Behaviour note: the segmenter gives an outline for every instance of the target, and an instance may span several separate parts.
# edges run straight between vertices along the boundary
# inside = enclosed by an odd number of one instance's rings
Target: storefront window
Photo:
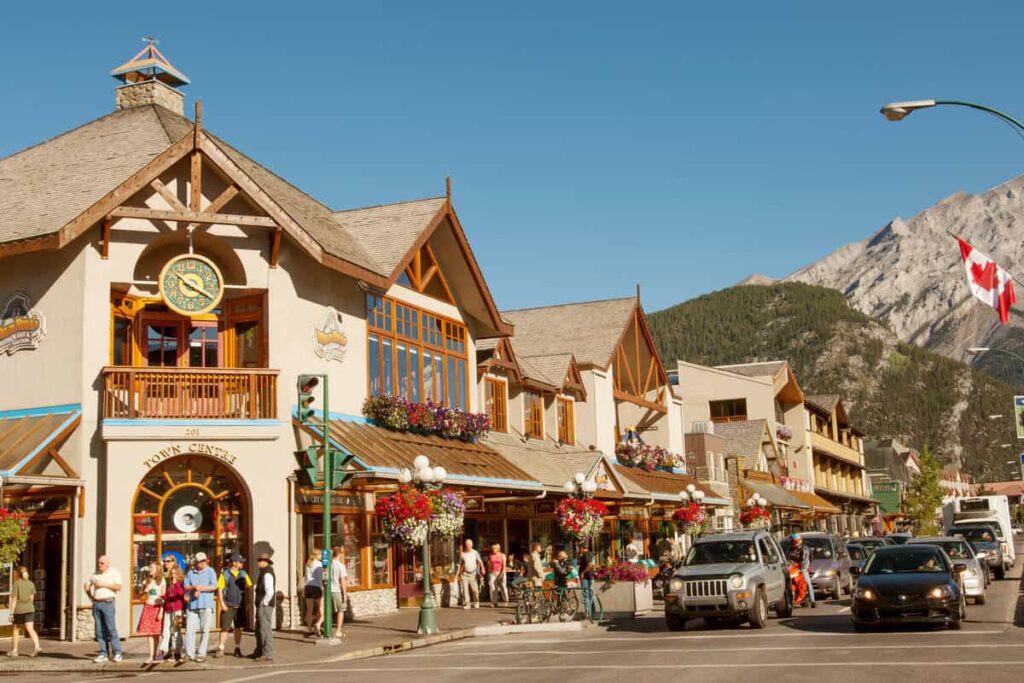
[[[366,545],[365,528],[365,516],[361,514],[341,516],[344,537],[345,561],[348,578],[348,587],[364,586],[363,564],[361,550]]]
[[[531,545],[535,543],[541,544],[542,554],[546,561],[550,561],[550,555],[553,550],[553,545],[558,536],[555,520],[532,520],[532,531]]]
[[[201,456],[181,456],[167,461],[150,471],[140,484],[136,492],[133,511],[131,580],[132,586],[132,629],[137,624],[144,599],[142,590],[147,578],[147,565],[172,551],[180,564],[190,565],[196,553],[203,552],[210,557],[213,568],[219,571],[227,557],[236,552],[245,555],[244,529],[247,513],[247,503],[237,477],[218,462]]]
[[[381,586],[392,585],[390,558],[390,542],[383,532],[378,518],[375,516],[371,518],[372,530],[371,538],[372,546],[372,581],[374,586]]]

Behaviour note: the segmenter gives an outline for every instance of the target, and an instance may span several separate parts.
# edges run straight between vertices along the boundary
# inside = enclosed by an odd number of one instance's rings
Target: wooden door
[[[417,606],[421,604],[423,597],[422,548],[410,549],[400,545],[395,547],[395,555],[398,559],[396,581],[399,606]]]

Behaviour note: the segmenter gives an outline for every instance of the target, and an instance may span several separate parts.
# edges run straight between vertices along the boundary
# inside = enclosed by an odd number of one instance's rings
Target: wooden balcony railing
[[[854,465],[859,467],[863,467],[863,457],[860,453],[828,437],[813,431],[810,433],[811,439],[811,447],[816,451],[822,451],[837,459]]]
[[[104,381],[103,418],[139,419],[164,418],[175,419],[277,419],[277,370],[261,369],[108,367],[103,369]]]

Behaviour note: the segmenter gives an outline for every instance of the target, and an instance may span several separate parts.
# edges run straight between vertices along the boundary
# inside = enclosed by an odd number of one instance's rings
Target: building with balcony
[[[863,433],[851,425],[844,403],[837,394],[824,395],[809,395],[805,397],[808,435],[814,471],[813,478],[816,493],[840,509],[841,513],[828,516],[828,527],[831,531],[844,534],[863,531],[871,526],[877,511],[877,501],[871,498],[870,484],[866,474],[863,451]]]

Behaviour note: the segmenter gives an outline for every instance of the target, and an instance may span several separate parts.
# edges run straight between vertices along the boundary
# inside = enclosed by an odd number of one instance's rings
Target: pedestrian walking
[[[252,587],[252,580],[243,567],[245,558],[236,552],[231,556],[228,567],[223,570],[217,580],[217,593],[221,606],[220,626],[221,630],[219,645],[213,656],[218,658],[223,657],[228,634],[234,632],[234,657],[242,658],[241,645],[242,629],[248,620],[245,601],[246,589]]]
[[[180,661],[182,654],[182,629],[184,625],[185,591],[183,584],[184,573],[172,556],[169,563],[166,557],[163,566],[171,568],[167,571],[163,607],[162,631],[160,644],[154,661],[158,663],[172,656],[175,661]]]
[[[457,574],[464,600],[464,609],[479,608],[479,596],[480,588],[479,584],[483,568],[483,562],[479,552],[475,550],[471,539],[466,539],[460,557],[459,568]]]
[[[571,568],[568,561],[568,554],[563,550],[559,550],[556,556],[552,563],[552,567],[554,575],[554,584],[556,588],[566,588],[568,585],[568,579]]]
[[[122,581],[120,573],[109,565],[109,559],[105,554],[97,558],[97,572],[91,575],[84,587],[86,593],[92,602],[92,611],[95,627],[96,637],[100,650],[98,656],[93,659],[94,663],[106,663],[110,658],[117,663],[123,661],[122,650],[116,626],[116,611],[115,606],[116,594],[122,589]]]
[[[273,568],[273,562],[269,554],[263,553],[256,559],[259,570],[255,590],[255,598],[257,609],[256,636],[256,647],[252,658],[264,661],[273,661],[273,632],[276,613],[276,578]]]
[[[148,652],[149,656],[145,663],[154,664],[162,628],[162,616],[165,587],[163,571],[159,563],[151,562],[147,567],[147,579],[142,592],[144,599],[143,608],[136,629],[137,634],[147,637]]]
[[[333,549],[333,557],[331,566],[330,583],[332,595],[332,605],[335,621],[335,637],[340,638],[345,637],[343,626],[346,605],[348,598],[347,585],[348,575],[344,557],[344,548],[338,546]]]
[[[317,636],[321,631],[323,619],[323,569],[320,559],[320,551],[314,548],[311,552],[305,565],[303,594],[305,601],[305,623],[309,630],[307,636]]]
[[[531,547],[530,560],[528,570],[528,577],[536,588],[542,588],[546,573],[543,559],[542,558],[542,546],[538,543],[534,543]]]
[[[488,590],[493,609],[498,607],[498,595],[501,594],[503,606],[508,606],[509,600],[505,574],[508,570],[506,554],[502,553],[500,544],[494,543],[491,547],[491,552],[488,558]]]
[[[10,657],[18,657],[19,637],[19,627],[24,629],[26,636],[33,642],[34,650],[27,656],[36,657],[41,651],[38,636],[34,628],[34,617],[35,609],[34,602],[36,591],[35,585],[29,578],[29,570],[24,566],[19,566],[16,571],[16,579],[10,590],[9,615],[12,626],[12,649],[6,654]]]
[[[214,594],[217,589],[217,573],[208,564],[208,557],[204,552],[197,552],[194,559],[194,565],[187,573],[183,581],[187,605],[185,651],[187,659],[200,663],[205,661],[215,605]],[[196,636],[198,632],[200,638],[198,650],[196,646]]]
[[[589,544],[585,541],[580,543],[577,559],[578,569],[580,579],[585,619],[591,620],[594,604],[594,594],[593,589],[595,573],[595,569],[592,555],[589,549]]]

